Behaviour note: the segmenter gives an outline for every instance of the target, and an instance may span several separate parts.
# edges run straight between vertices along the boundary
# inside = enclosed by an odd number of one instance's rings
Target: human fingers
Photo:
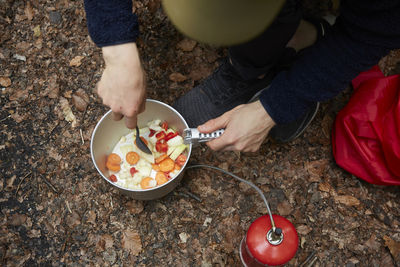
[[[112,115],[113,120],[118,121],[122,119],[123,117],[123,115],[121,113],[115,112],[113,110]]]
[[[137,123],[137,116],[133,116],[131,117],[125,116],[125,125],[130,129],[134,129],[136,127]]]
[[[208,121],[203,124],[198,126],[198,130],[203,133],[209,133],[220,129],[225,128],[228,123],[228,122],[233,110],[231,110],[216,118]]]

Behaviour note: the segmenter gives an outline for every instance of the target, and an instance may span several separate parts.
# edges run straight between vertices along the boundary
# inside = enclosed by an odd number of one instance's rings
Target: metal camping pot
[[[273,224],[271,223],[271,219],[267,214],[256,219],[250,226],[245,236],[242,240],[239,249],[240,258],[245,267],[279,266],[284,264],[291,260],[295,255],[298,247],[298,235],[296,230],[292,223],[284,217],[277,215],[272,215],[274,223],[276,226],[275,231],[273,231]]]
[[[112,118],[112,111],[110,110],[100,119],[95,128],[92,135],[90,148],[92,160],[97,170],[106,182],[115,187],[122,193],[138,200],[150,200],[160,198],[172,191],[179,183],[183,176],[185,168],[189,160],[193,146],[190,143],[187,156],[187,160],[185,164],[177,175],[166,183],[157,187],[144,190],[136,190],[124,188],[119,186],[108,179],[108,172],[105,165],[107,155],[109,155],[122,136],[128,134],[131,130],[126,127],[123,120],[115,121]],[[137,123],[139,127],[144,127],[150,120],[159,119],[162,121],[167,121],[169,126],[182,134],[184,129],[188,128],[188,125],[183,117],[172,107],[162,102],[156,100],[148,99],[146,101],[146,108],[143,113],[139,114]]]

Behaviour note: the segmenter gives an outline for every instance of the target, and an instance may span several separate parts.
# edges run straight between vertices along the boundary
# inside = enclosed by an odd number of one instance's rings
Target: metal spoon
[[[149,154],[153,154],[152,153],[145,143],[144,143],[140,137],[139,133],[139,129],[137,125],[136,128],[136,143],[139,149],[145,153]]]

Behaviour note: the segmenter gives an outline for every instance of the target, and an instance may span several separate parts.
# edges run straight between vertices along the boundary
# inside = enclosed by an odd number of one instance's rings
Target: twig
[[[192,198],[198,201],[198,202],[202,202],[202,199],[198,196],[188,191],[186,191],[186,194],[190,196]]]
[[[110,201],[111,199],[110,203],[112,210],[114,208],[113,205],[112,196],[110,196]]]
[[[70,209],[69,202],[66,200],[65,200],[68,211],[72,214],[71,207]]]
[[[71,236],[70,230],[69,232],[68,229],[66,229],[67,233],[66,232],[67,237],[66,237],[65,241],[61,250],[61,253],[64,253],[68,242]]]
[[[39,175],[46,184],[47,185],[48,185],[50,189],[51,189],[57,194],[58,194],[58,190],[43,176],[41,175]]]
[[[179,191],[176,193],[175,194],[189,198],[192,198],[199,202],[202,202],[201,198],[194,194],[187,191],[185,192]]]
[[[0,122],[2,122],[6,120],[12,116],[10,115],[9,115],[4,118],[0,120]]]
[[[82,142],[82,145],[84,145],[84,140],[82,130],[80,127],[80,134]]]
[[[58,126],[60,124],[59,120],[56,125],[53,127],[48,136],[48,138],[50,138],[54,131]]]
[[[21,185],[25,178],[31,175],[32,173],[32,171],[31,171],[28,173],[23,177],[18,185],[15,195],[16,197],[17,195]]]
[[[318,258],[319,257],[315,256],[310,263],[305,266],[307,267],[312,267]]]
[[[306,265],[314,256],[316,252],[317,251],[313,251],[301,264],[300,267],[302,267]]]

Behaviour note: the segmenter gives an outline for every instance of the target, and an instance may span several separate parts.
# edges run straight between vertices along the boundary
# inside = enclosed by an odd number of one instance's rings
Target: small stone
[[[49,15],[49,19],[52,24],[58,24],[62,22],[62,18],[60,13],[56,11],[50,11]]]

